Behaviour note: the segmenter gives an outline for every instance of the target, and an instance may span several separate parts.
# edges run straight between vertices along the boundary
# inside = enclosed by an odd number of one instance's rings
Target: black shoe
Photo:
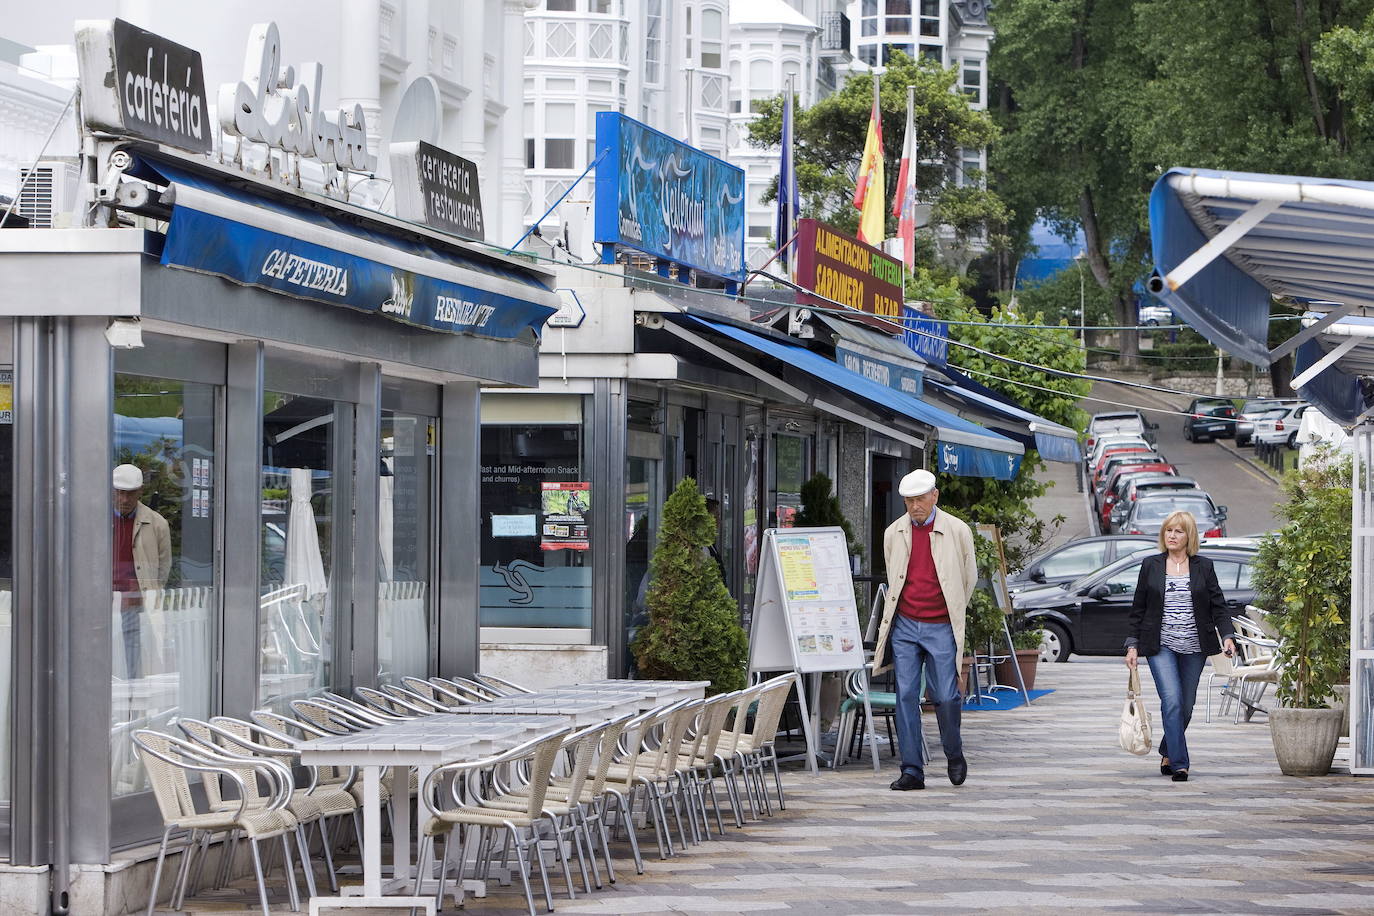
[[[1172,771],[1172,781],[1177,782],[1184,782],[1188,781],[1189,775],[1186,769]]]
[[[898,791],[921,790],[925,788],[925,782],[923,776],[914,775],[907,773],[903,773],[889,785],[891,790]]]
[[[1160,769],[1161,775],[1167,776],[1172,775],[1174,771],[1167,761],[1167,758],[1161,758]]]
[[[949,761],[947,767],[948,775],[951,783],[956,786],[962,785],[965,781],[967,776],[967,764],[965,758],[960,757]]]

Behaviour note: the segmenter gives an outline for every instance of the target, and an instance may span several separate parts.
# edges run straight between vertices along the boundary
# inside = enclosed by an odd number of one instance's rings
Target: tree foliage
[[[1041,417],[1074,429],[1081,429],[1087,416],[1076,404],[1090,390],[1090,383],[1078,377],[1085,370],[1084,352],[1078,345],[1072,328],[1031,330],[1016,325],[1045,323],[1041,314],[1024,315],[996,307],[988,317],[972,307],[966,298],[949,295],[949,286],[936,285],[929,274],[917,274],[913,287],[932,286],[944,296],[927,304],[931,315],[960,324],[949,324],[949,364],[967,370],[975,380]],[[1035,479],[1044,462],[1034,449],[1027,449],[1016,476],[1009,481],[972,477],[950,477],[941,484],[941,503],[956,509],[970,524],[997,524],[1004,533],[1004,548],[1009,568],[1021,568],[1064,518],[1042,519],[1035,515],[1032,502],[1052,485]],[[1061,377],[1036,367],[1056,369],[1074,375]],[[1010,357],[1030,365],[1011,364],[994,356]],[[954,341],[974,346],[985,353],[961,347]]]
[[[856,538],[851,524],[842,512],[838,496],[833,493],[833,483],[827,475],[818,472],[801,485],[800,494],[801,505],[793,520],[793,527],[840,527],[843,531],[850,556],[864,556],[863,542]]]
[[[1347,682],[1350,647],[1352,490],[1350,457],[1326,445],[1299,470],[1287,473],[1282,484],[1285,500],[1274,508],[1285,524],[1260,544],[1254,564],[1253,581],[1260,600],[1281,640],[1278,697],[1284,705],[1299,708],[1317,708],[1334,696],[1333,685]]]
[[[879,83],[879,103],[884,143],[885,193],[888,235],[895,234],[896,221],[891,215],[904,137],[908,86],[914,87],[914,118],[920,162],[915,177],[919,200],[932,205],[934,222],[951,226],[961,238],[985,232],[998,237],[1009,216],[999,197],[982,186],[961,186],[957,173],[961,150],[988,147],[997,133],[988,113],[970,108],[964,95],[954,90],[957,72],[894,52]],[[852,234],[857,226],[858,212],[851,203],[873,101],[872,75],[865,73],[852,76],[841,90],[806,109],[794,109],[794,153],[802,216],[815,217]],[[748,141],[758,149],[776,148],[781,142],[783,96],[758,102],[758,117],[750,123]],[[764,199],[775,199],[775,183]]]
[[[1012,228],[1022,237],[1033,220],[1043,216],[1065,228],[1083,228],[1091,276],[1113,299],[1118,324],[1133,324],[1131,286],[1149,266],[1147,199],[1152,184],[1166,169],[1177,166],[1339,177],[1368,176],[1374,161],[1374,119],[1356,107],[1374,97],[1374,23],[1368,20],[1374,0],[999,0],[991,14],[996,33],[989,69],[999,86],[997,110],[1002,134],[991,164],[995,185],[1016,215]],[[1134,335],[1124,336],[1122,354],[1129,360],[1136,356]]]
[[[646,597],[649,622],[637,632],[631,646],[640,673],[647,678],[675,680],[710,680],[713,694],[743,688],[749,643],[738,619],[738,611],[723,582],[719,568],[706,551],[716,538],[716,523],[707,510],[706,503],[693,478],[684,478],[664,504],[658,540],[651,562],[650,583]]]

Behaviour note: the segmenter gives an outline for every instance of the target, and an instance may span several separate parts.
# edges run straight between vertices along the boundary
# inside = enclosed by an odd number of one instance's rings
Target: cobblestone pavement
[[[882,774],[874,774],[868,760],[814,777],[794,764],[783,767],[788,808],[664,862],[648,855],[645,874],[637,877],[622,846],[620,882],[570,902],[555,879],[557,912],[608,914],[787,912],[800,914],[993,913],[1085,913],[1122,909],[1142,913],[1374,913],[1374,781],[1344,777],[1301,779],[1280,776],[1262,716],[1247,724],[1204,720],[1201,699],[1191,734],[1195,779],[1179,785],[1158,774],[1158,757],[1132,757],[1116,748],[1116,724],[1126,674],[1117,659],[1039,666],[1036,686],[1055,690],[1026,709],[966,712],[964,731],[970,774],[963,787],[950,786],[937,759],[924,792],[893,793],[887,787],[897,767],[884,755]],[[216,896],[189,902],[195,914],[255,912],[250,879]],[[523,898],[514,887],[495,887],[485,900],[470,900],[464,911],[475,914],[523,913]]]

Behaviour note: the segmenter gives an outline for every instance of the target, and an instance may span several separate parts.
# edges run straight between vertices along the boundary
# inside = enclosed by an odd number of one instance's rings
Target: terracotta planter
[[[1038,649],[1016,649],[1016,662],[1027,691],[1033,690],[1040,653]],[[1001,685],[1019,687],[1010,659],[997,663],[995,670],[997,681]]]
[[[1281,773],[1291,776],[1325,776],[1329,771],[1336,748],[1342,720],[1346,717],[1345,709],[1303,709],[1275,707],[1268,712],[1272,741]]]

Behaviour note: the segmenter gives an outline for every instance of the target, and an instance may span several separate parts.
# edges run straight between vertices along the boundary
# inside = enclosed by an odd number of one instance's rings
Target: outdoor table
[[[415,767],[422,783],[432,769],[448,763],[475,760],[515,746],[534,733],[551,731],[566,724],[562,719],[548,716],[485,716],[437,714],[403,722],[391,723],[355,733],[311,739],[298,745],[302,765],[356,767],[362,769],[364,835],[362,839],[363,885],[343,889],[344,896],[331,898],[311,897],[309,913],[316,916],[320,908],[418,907],[433,915],[434,897],[388,896],[388,892],[407,886],[412,877],[410,857],[409,769]],[[382,770],[392,766],[391,798],[394,806],[392,879],[382,882],[380,778]],[[417,835],[430,811],[422,798],[416,812]],[[468,884],[460,882],[458,894]]]
[[[459,714],[557,715],[568,717],[575,726],[588,725],[628,713],[636,713],[682,699],[701,698],[710,681],[647,681],[607,680],[592,683],[551,688],[531,693],[507,696],[454,708],[453,712]]]

